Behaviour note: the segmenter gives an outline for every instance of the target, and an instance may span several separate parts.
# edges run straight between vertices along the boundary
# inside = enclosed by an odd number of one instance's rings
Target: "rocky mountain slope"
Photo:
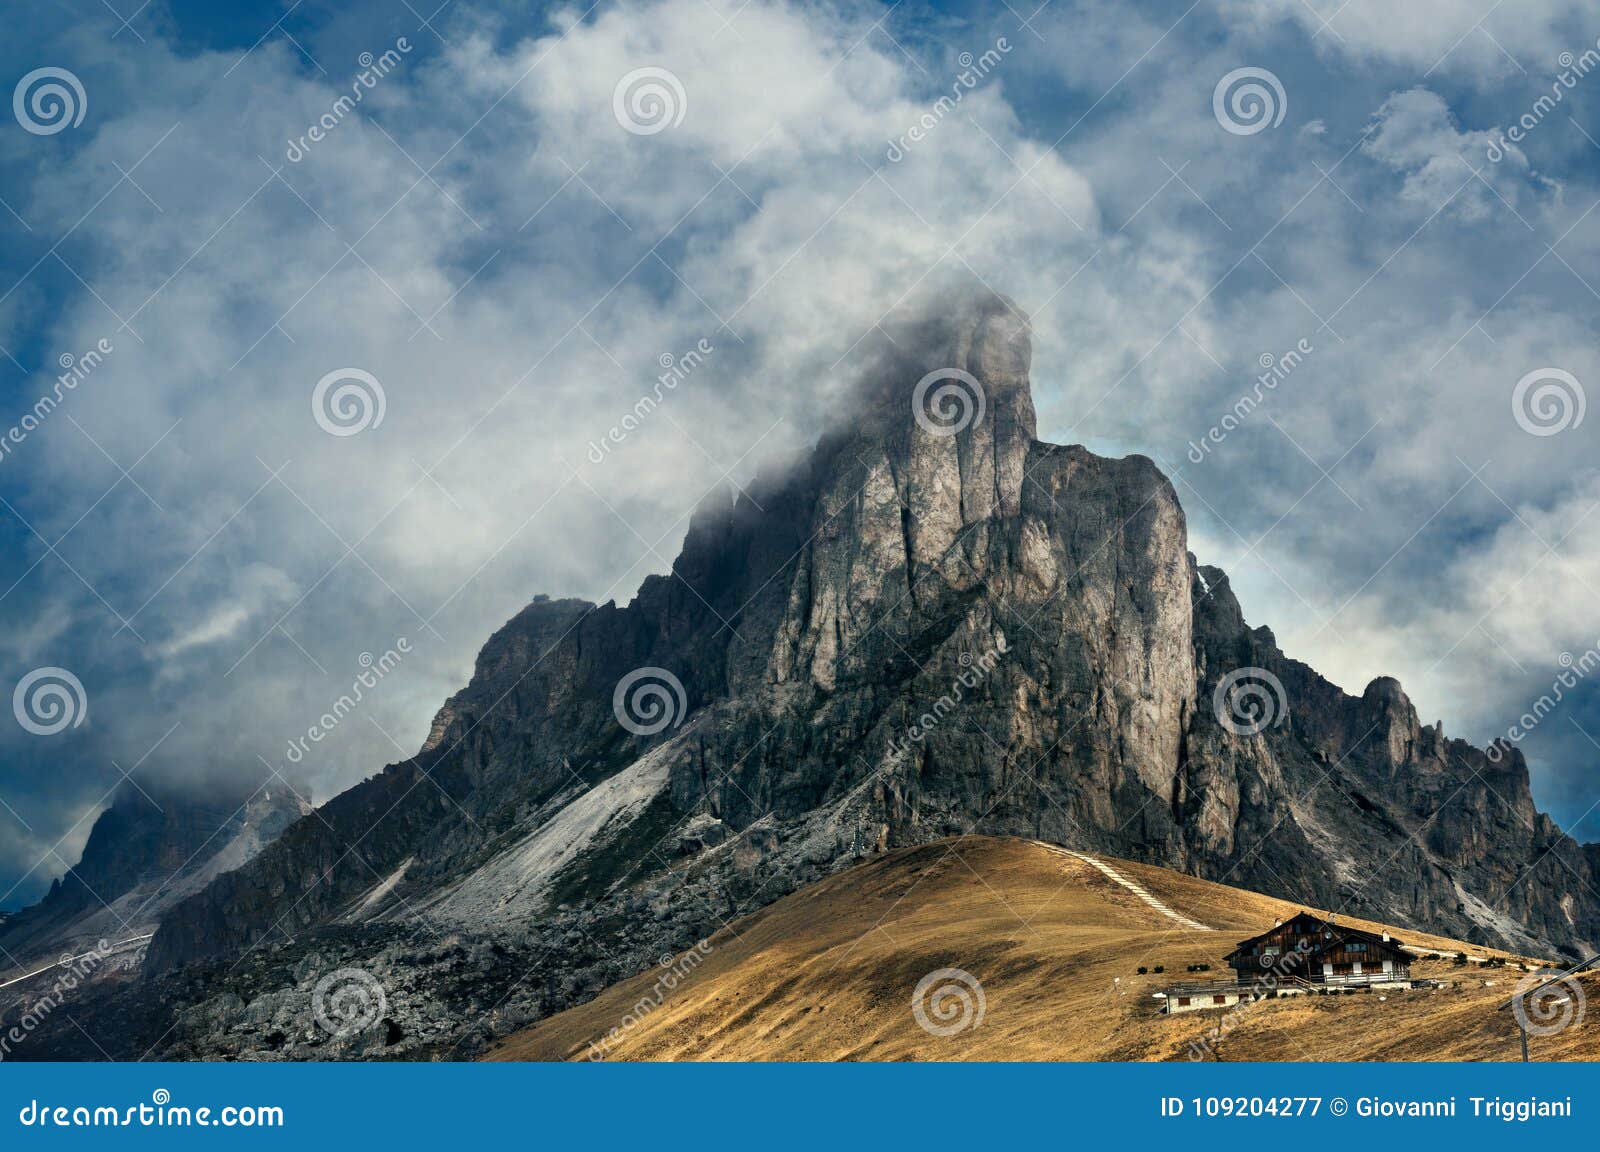
[[[1600,936],[1598,860],[1535,810],[1521,753],[1508,747],[1496,759],[1421,722],[1397,682],[1381,678],[1353,698],[1279,650],[1269,630],[1247,626],[1223,572],[1195,563],[1173,485],[1143,456],[1114,460],[1035,440],[1028,325],[1006,301],[991,296],[895,336],[897,351],[867,373],[854,409],[802,463],[705,502],[669,575],[649,577],[628,606],[537,598],[486,643],[469,685],[444,705],[422,750],[302,818],[246,866],[223,875],[167,913],[145,964],[165,1000],[193,1007],[155,1031],[170,1054],[309,1054],[318,1038],[291,1039],[281,1014],[313,982],[312,941],[333,941],[317,961],[364,964],[403,989],[418,1015],[395,1027],[317,1050],[398,1055],[451,1050],[577,1002],[742,914],[869,854],[967,832],[1039,839],[1154,864],[1388,922],[1539,953],[1589,951]],[[429,1031],[420,1016],[467,1006],[454,1030]],[[290,997],[269,1011],[248,1008],[263,985]],[[467,985],[449,975],[458,947],[473,956]]]

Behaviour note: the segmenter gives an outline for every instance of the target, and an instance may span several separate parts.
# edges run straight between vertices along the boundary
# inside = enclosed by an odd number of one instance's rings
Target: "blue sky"
[[[540,8],[459,3],[217,4],[72,0],[19,12],[0,54],[8,86],[44,67],[68,71],[82,89],[81,122],[0,125],[0,429],[19,427],[72,357],[111,347],[0,460],[0,683],[61,667],[83,686],[83,722],[51,735],[0,727],[0,908],[31,902],[64,869],[124,772],[143,782],[296,777],[320,799],[414,750],[488,633],[537,592],[625,600],[646,573],[665,570],[695,502],[814,439],[885,320],[973,279],[1011,295],[1034,319],[1041,436],[1154,457],[1176,478],[1198,557],[1230,571],[1251,621],[1353,693],[1380,673],[1400,676],[1426,719],[1479,742],[1502,732],[1600,639],[1599,417],[1575,418],[1595,386],[1600,230],[1600,81],[1584,58],[1600,31],[1578,3],[1354,0],[926,5],[682,0]],[[1581,683],[1525,740],[1539,802],[1582,838],[1600,838],[1600,691]],[[404,638],[411,649],[354,716],[297,763],[285,751],[366,666]],[[713,350],[646,425],[593,461],[590,450],[653,385],[662,365],[704,342]],[[1241,68],[1271,73],[1265,126],[1216,110],[1218,83]],[[384,402],[330,435],[312,409],[322,379]],[[640,69],[667,103],[665,121],[628,120],[618,84]],[[1304,347],[1291,371],[1262,391],[1263,359]],[[1262,401],[1225,427],[1242,394]]]

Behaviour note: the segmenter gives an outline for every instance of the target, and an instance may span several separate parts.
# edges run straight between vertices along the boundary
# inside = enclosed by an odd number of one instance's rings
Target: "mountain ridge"
[[[909,327],[865,374],[853,408],[799,464],[702,503],[669,574],[648,577],[627,606],[537,597],[484,644],[469,684],[442,707],[420,753],[330,800],[243,867],[220,877],[168,913],[148,952],[149,978],[283,944],[308,931],[398,927],[535,940],[544,950],[540,988],[509,995],[513,1014],[540,1014],[596,992],[625,971],[865,855],[968,831],[1040,839],[1257,887],[1311,904],[1525,949],[1591,950],[1600,933],[1595,858],[1535,809],[1519,751],[1498,760],[1422,724],[1397,682],[1380,677],[1354,698],[1282,653],[1269,629],[1248,627],[1224,572],[1195,562],[1176,490],[1147,457],[1108,458],[1035,439],[1029,324],[1006,299],[986,295]],[[628,717],[621,685],[642,672],[656,675],[658,712]]]

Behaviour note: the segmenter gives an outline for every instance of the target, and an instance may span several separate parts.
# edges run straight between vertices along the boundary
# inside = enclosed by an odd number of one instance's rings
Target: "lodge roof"
[[[1331,935],[1318,951],[1337,944],[1352,942],[1364,942],[1377,945],[1380,950],[1392,951],[1397,955],[1403,955],[1401,942],[1391,937],[1352,926],[1339,924],[1334,917],[1325,917],[1303,910],[1261,933],[1238,943],[1234,951],[1226,958],[1227,962],[1259,943],[1279,934],[1292,933],[1307,935],[1317,932]],[[1297,922],[1307,921],[1311,927],[1297,927]]]

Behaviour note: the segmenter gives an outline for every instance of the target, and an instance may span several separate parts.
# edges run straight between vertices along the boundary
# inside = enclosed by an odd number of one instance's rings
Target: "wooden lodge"
[[[1344,925],[1303,910],[1264,933],[1240,942],[1224,961],[1234,970],[1240,983],[1249,985],[1268,973],[1314,983],[1371,983],[1409,980],[1410,954],[1386,933],[1375,933]]]
[[[1374,933],[1338,924],[1336,920],[1303,911],[1259,935],[1240,942],[1224,961],[1233,969],[1233,980],[1178,985],[1156,994],[1165,1013],[1225,1008],[1244,1002],[1278,997],[1386,987],[1410,987],[1410,953],[1386,933]]]

